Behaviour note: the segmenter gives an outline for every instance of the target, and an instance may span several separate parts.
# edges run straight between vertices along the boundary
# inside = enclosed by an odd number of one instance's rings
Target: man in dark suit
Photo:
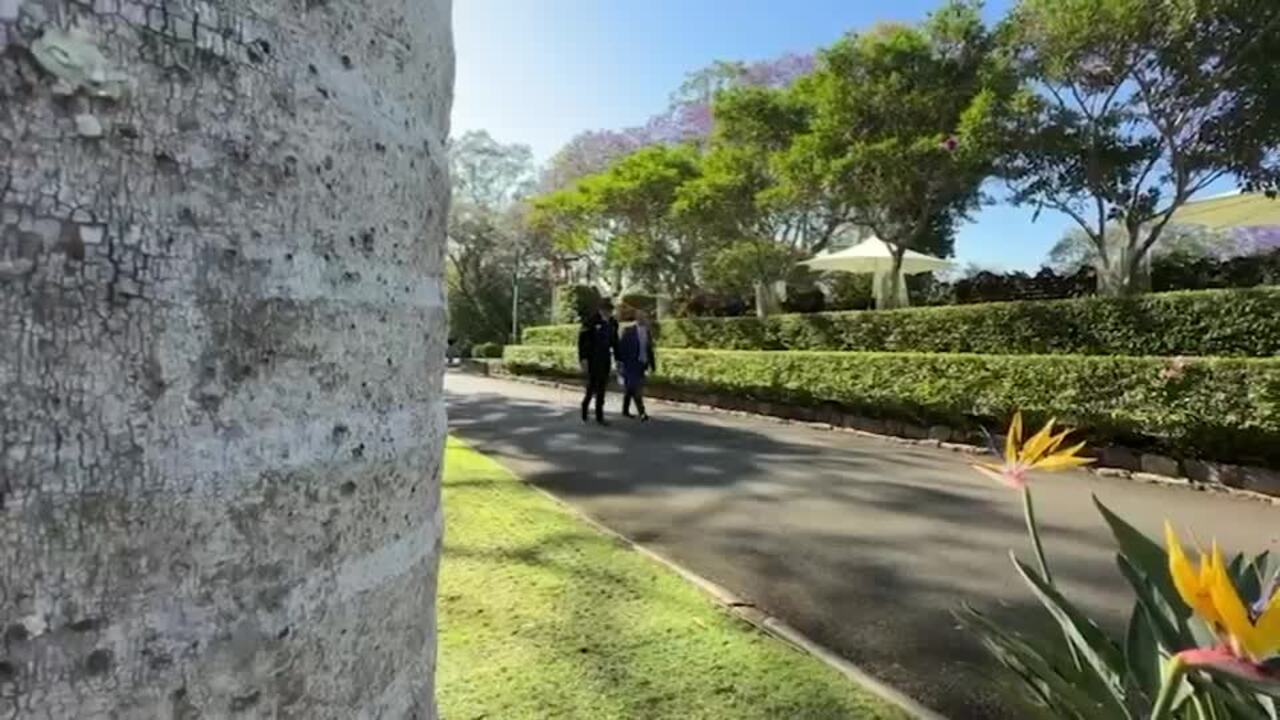
[[[582,421],[587,422],[589,406],[594,398],[596,422],[606,426],[603,408],[613,360],[618,344],[618,323],[613,317],[613,303],[608,299],[603,299],[596,313],[585,319],[578,339],[578,352],[581,368],[585,378],[586,391],[581,408]]]
[[[630,406],[633,400],[641,421],[647,421],[648,417],[643,400],[643,389],[647,373],[656,369],[653,337],[647,315],[642,311],[637,311],[634,324],[626,328],[622,333],[616,355],[625,391],[622,414],[626,417],[631,417]]]

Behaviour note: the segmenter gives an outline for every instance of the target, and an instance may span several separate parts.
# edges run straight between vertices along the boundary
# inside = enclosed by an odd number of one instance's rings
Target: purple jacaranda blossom
[[[575,136],[553,157],[545,170],[540,184],[543,192],[565,187],[580,177],[602,171],[618,158],[643,147],[656,144],[676,144],[704,139],[710,135],[713,127],[713,116],[710,102],[698,101],[677,104],[652,117],[642,125],[618,130],[597,130],[585,131]],[[738,80],[742,85],[775,88],[785,87],[814,69],[815,59],[813,55],[789,53],[772,59],[747,64]]]

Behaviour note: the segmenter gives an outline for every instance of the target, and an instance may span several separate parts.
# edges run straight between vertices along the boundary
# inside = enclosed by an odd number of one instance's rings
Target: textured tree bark
[[[441,385],[446,328],[441,274],[448,185],[444,150],[454,77],[449,0],[0,0],[0,718],[433,718],[436,571],[441,529],[438,480],[445,421]]]

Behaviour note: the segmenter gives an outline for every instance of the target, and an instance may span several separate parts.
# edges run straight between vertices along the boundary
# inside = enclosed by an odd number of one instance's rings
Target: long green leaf
[[[1273,699],[1280,699],[1280,678],[1261,680],[1246,678],[1221,670],[1211,667],[1202,668],[1209,675],[1217,679],[1219,684],[1233,688],[1241,693],[1260,696]]]
[[[1241,556],[1242,566],[1238,573],[1233,576],[1240,595],[1245,598],[1247,603],[1251,603],[1260,598],[1266,583],[1270,578],[1269,570],[1269,554],[1265,552],[1247,561]]]
[[[1172,654],[1193,645],[1195,641],[1187,627],[1170,605],[1159,593],[1154,583],[1124,555],[1116,555],[1117,564],[1122,574],[1130,584],[1138,602],[1147,612],[1148,619],[1152,624],[1156,639],[1167,653]]]
[[[1269,579],[1271,576],[1270,551],[1265,551],[1255,557],[1252,564],[1258,576],[1264,580]]]
[[[1194,677],[1188,678],[1198,692],[1211,697],[1226,709],[1229,717],[1235,720],[1275,720],[1274,715],[1252,698],[1246,699],[1235,693],[1221,686],[1210,677]]]
[[[1190,616],[1191,611],[1180,598],[1169,574],[1168,565],[1168,557],[1165,549],[1142,533],[1106,507],[1095,495],[1094,503],[1109,526],[1120,548],[1120,552],[1157,587],[1161,595],[1170,600],[1169,604],[1178,613],[1178,617],[1184,619]]]
[[[1093,720],[1104,717],[1126,717],[1112,714],[1099,715],[1099,711],[1111,705],[1111,697],[1092,697],[1081,689],[1078,677],[1063,676],[1062,670],[1077,674],[1071,665],[1056,665],[1046,659],[1040,651],[1021,638],[1001,628],[972,607],[964,605],[962,614],[955,615],[966,627],[982,636],[987,647],[999,660],[1022,678],[1027,690],[1039,701],[1045,704],[1060,717],[1073,717],[1082,720]]]
[[[1125,654],[1127,667],[1143,703],[1150,703],[1158,693],[1162,680],[1161,676],[1159,644],[1152,626],[1153,622],[1143,604],[1136,604],[1133,610],[1126,635]]]
[[[1277,698],[1269,695],[1259,695],[1255,698],[1266,710],[1269,716],[1268,720],[1277,720],[1280,716],[1280,707],[1278,707]]]
[[[1113,710],[1121,717],[1131,717],[1127,708],[1124,678],[1126,672],[1123,654],[1113,641],[1094,623],[1073,606],[1053,587],[1049,585],[1033,570],[1026,566],[1011,552],[1011,557],[1017,570],[1031,587],[1044,606],[1058,622],[1064,632],[1096,679],[1105,687]]]
[[[1251,603],[1258,597],[1261,587],[1261,581],[1255,570],[1254,562],[1246,559],[1245,554],[1241,553],[1234,557],[1229,567],[1229,574],[1242,598],[1246,598],[1246,603]]]

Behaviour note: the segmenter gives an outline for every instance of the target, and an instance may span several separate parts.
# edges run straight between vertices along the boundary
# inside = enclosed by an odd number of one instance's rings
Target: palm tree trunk
[[[445,426],[441,382],[446,331],[442,276],[448,187],[443,150],[451,102],[453,65],[449,0],[373,0],[363,3],[227,0],[223,2],[19,0],[20,23],[1,15],[0,64],[0,534],[0,626],[7,633],[0,671],[0,717],[123,717],[433,718],[436,571],[441,527],[438,480]]]

